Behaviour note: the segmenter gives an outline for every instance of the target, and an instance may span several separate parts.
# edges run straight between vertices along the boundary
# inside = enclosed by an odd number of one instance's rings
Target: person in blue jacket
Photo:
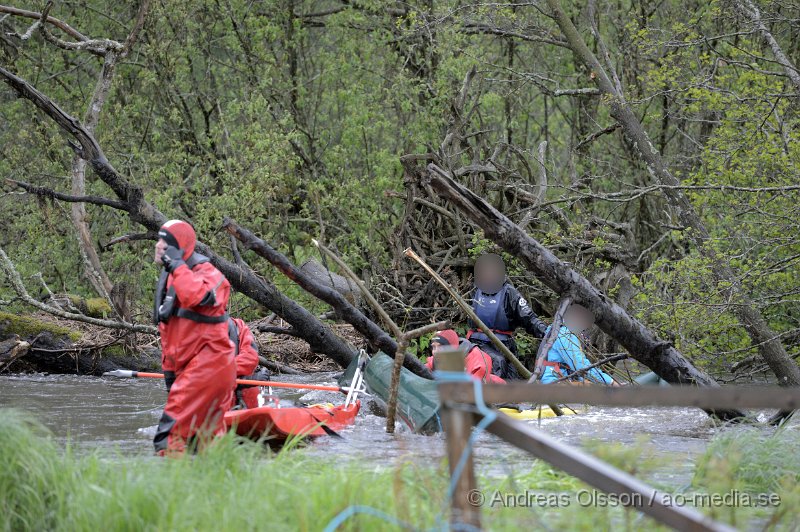
[[[583,352],[580,341],[576,333],[579,333],[592,324],[593,317],[587,308],[574,304],[568,308],[564,318],[564,323],[559,330],[557,338],[547,354],[547,359],[543,362],[544,368],[541,379],[542,384],[549,384],[591,365],[591,363]],[[582,382],[586,380],[593,383],[614,386],[619,386],[613,378],[598,368],[593,368],[569,381],[574,382]],[[546,336],[550,331],[551,327],[547,327]]]

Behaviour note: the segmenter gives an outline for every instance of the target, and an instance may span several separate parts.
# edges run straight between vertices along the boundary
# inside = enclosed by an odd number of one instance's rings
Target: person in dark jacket
[[[538,318],[526,301],[507,279],[505,266],[501,256],[494,254],[484,254],[477,259],[474,270],[476,290],[473,299],[473,309],[477,315],[515,356],[519,356],[514,336],[515,330],[521,327],[536,338],[543,338],[548,325]],[[488,336],[484,333],[470,320],[467,338],[491,356],[493,360],[493,373],[506,380],[520,379],[517,370],[491,342]]]

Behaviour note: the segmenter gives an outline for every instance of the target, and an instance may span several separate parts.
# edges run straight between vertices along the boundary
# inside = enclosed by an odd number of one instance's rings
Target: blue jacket
[[[562,326],[558,336],[548,353],[547,360],[569,367],[567,374],[583,369],[591,364],[582,351],[580,342],[577,336],[570,331],[566,326]],[[611,377],[597,368],[593,368],[575,380],[583,381],[586,376],[593,382],[610,385],[614,381]],[[553,367],[546,365],[540,381],[545,384],[551,383],[566,375],[558,375]],[[547,332],[551,331],[549,326]]]

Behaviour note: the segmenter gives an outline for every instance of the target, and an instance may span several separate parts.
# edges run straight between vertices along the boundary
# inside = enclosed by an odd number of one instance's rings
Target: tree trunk
[[[111,294],[113,286],[101,263],[90,232],[84,203],[73,203],[71,207],[71,218],[77,233],[79,246],[87,277],[97,293],[113,305]],[[84,119],[86,130],[93,134],[99,119],[99,114],[109,93],[118,55],[110,50],[105,56],[100,75]],[[76,154],[73,159],[72,166],[72,181],[71,194],[79,196],[85,195],[85,175],[86,161]],[[117,312],[122,318],[127,319],[120,313],[122,309],[116,308]]]
[[[800,93],[800,73],[785,53],[777,41],[767,27],[762,18],[760,11],[755,3],[750,0],[738,0],[739,10],[749,17],[755,26],[762,35],[765,41],[772,51],[775,58],[779,64],[783,67],[784,71],[794,85],[796,90]]]
[[[690,234],[701,253],[711,260],[713,276],[720,282],[723,293],[732,304],[732,310],[750,337],[753,344],[778,378],[780,385],[800,386],[800,368],[788,355],[783,346],[744,290],[738,277],[724,260],[720,258],[709,244],[710,234],[688,198],[679,188],[680,182],[669,170],[636,116],[601,64],[588,47],[572,22],[562,9],[558,0],[547,0],[556,21],[574,52],[591,72],[595,72],[595,80],[601,92],[608,96],[603,100],[608,103],[613,117],[619,121],[626,135],[630,138],[653,178],[659,183],[667,186],[663,189],[667,199],[676,212],[683,225],[691,229]]]
[[[257,237],[251,232],[227,217],[223,223],[223,227],[243,243],[246,248],[252,250],[269,261],[287,277],[309,293],[331,305],[341,318],[349,323],[373,345],[390,356],[394,357],[398,347],[397,343],[383,330],[349,302],[337,291],[316,281],[293,264],[282,254]],[[404,366],[416,374],[426,378],[432,378],[431,372],[414,356],[406,351],[404,361]]]
[[[484,230],[485,235],[508,252],[521,259],[538,279],[562,297],[570,296],[575,301],[587,307],[594,315],[598,326],[606,333],[616,339],[632,356],[671,383],[719,386],[714,379],[691,364],[674,346],[658,338],[655,334],[625,312],[622,308],[599,291],[584,277],[560,260],[547,249],[477,195],[451,178],[441,169],[431,163],[421,177],[429,181],[434,190],[450,201],[471,220]],[[741,417],[743,413],[733,410],[713,412],[724,420]]]

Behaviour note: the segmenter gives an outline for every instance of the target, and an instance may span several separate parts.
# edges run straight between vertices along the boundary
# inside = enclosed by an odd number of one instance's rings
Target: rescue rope
[[[484,402],[482,390],[482,383],[462,371],[445,371],[435,370],[433,374],[435,379],[442,382],[473,382],[475,403],[479,413],[484,417],[475,426],[472,431],[465,447],[454,469],[447,493],[447,507],[450,507],[456,485],[463,472],[468,458],[472,454],[475,442],[479,436],[497,417],[497,412],[493,410]],[[408,529],[417,528],[388,514],[372,507],[360,505],[351,505],[335,516],[324,528],[324,532],[334,532],[349,518],[360,513],[375,516],[389,523]],[[444,512],[437,517],[437,524],[429,532],[451,530],[478,530],[474,527],[461,523],[452,528],[443,522],[442,516]]]
[[[322,531],[325,532],[333,532],[348,519],[353,516],[359,514],[365,514],[377,517],[388,523],[396,525],[402,528],[413,530],[417,528],[386,513],[369,506],[359,505],[351,505],[335,516]]]

